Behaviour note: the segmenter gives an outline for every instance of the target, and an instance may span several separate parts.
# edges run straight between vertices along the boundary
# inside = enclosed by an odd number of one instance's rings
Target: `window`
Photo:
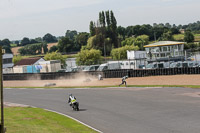
[[[167,46],[163,47],[163,52],[166,52],[167,51],[167,47],[165,47]]]
[[[171,46],[168,46],[168,51],[171,51]]]
[[[175,56],[179,56],[179,52],[177,51],[175,51]]]
[[[165,53],[161,53],[161,57],[165,57]]]
[[[162,47],[159,47],[160,52],[162,52]]]
[[[6,58],[8,59],[3,59],[3,64],[7,64],[12,63],[12,58]]]
[[[149,53],[149,48],[145,48],[146,52]]]
[[[182,45],[178,45],[178,50],[181,51],[182,49]]]

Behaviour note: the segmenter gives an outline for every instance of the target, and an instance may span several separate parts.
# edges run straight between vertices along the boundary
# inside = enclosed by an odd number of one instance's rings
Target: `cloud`
[[[105,0],[0,0],[0,9],[1,15],[0,13],[0,18],[8,18],[21,16],[34,14],[39,13],[48,12],[63,9],[77,7],[89,6],[90,5],[98,4],[104,1]]]

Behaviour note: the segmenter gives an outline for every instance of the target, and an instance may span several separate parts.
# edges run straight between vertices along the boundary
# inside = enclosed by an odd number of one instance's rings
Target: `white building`
[[[184,42],[168,41],[160,41],[155,43],[147,45],[144,46],[147,54],[147,61],[149,62],[153,62],[170,61],[181,61],[185,59],[184,52]]]
[[[67,58],[65,62],[66,62],[66,71],[70,71],[69,72],[73,70],[71,69],[77,67],[76,60],[76,58]]]
[[[40,72],[42,73],[46,72],[44,73],[49,72],[59,72],[57,71],[61,70],[61,64],[59,60],[51,60],[49,61],[43,61],[39,62]]]
[[[13,54],[6,53],[2,55],[4,56],[2,57],[3,59],[3,73],[13,73],[13,67],[14,65],[12,61],[13,57]]]
[[[141,66],[146,65],[146,51],[128,51],[127,49],[127,57],[128,61],[123,62],[123,66],[122,68],[124,67],[126,70],[127,68],[134,69],[139,69]]]
[[[13,72],[16,73],[38,73],[39,71],[37,68],[37,67],[39,64],[39,62],[45,61],[43,58],[39,57],[35,57],[33,58],[27,58],[23,59],[16,63],[14,67],[13,68]]]

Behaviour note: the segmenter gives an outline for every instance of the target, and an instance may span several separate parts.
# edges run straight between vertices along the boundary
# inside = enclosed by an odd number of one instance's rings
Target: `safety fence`
[[[170,68],[152,69],[140,69],[136,70],[132,69],[123,69],[107,70],[102,72],[98,71],[86,72],[64,72],[46,73],[27,73],[3,74],[3,80],[46,80],[65,79],[73,79],[78,77],[82,75],[86,76],[92,76],[96,77],[100,74],[105,78],[120,78],[127,75],[127,76],[132,77],[139,77],[152,76],[171,75],[191,74],[200,74],[200,67],[187,67],[183,68]]]
[[[138,77],[153,76],[169,75],[173,75],[190,74],[200,74],[200,67],[187,67],[183,68],[169,68],[153,69],[138,69],[140,70],[126,69],[110,70],[104,71],[104,77],[107,78],[120,78],[124,76],[134,77]]]
[[[88,77],[91,76],[97,77],[99,73],[100,74],[103,75],[103,72],[98,72],[94,71],[92,72],[78,72],[80,73],[76,72],[60,72],[44,73],[17,73],[7,74],[3,74],[3,79],[4,81],[9,80],[51,80],[68,79],[74,79],[79,77],[82,76]]]

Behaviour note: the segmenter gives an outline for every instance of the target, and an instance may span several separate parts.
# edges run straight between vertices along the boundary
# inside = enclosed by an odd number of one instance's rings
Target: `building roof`
[[[22,65],[32,65],[37,62],[37,61],[41,59],[41,57],[36,57],[34,58],[26,58],[21,60],[15,64],[15,66]]]
[[[3,53],[3,59],[12,58],[13,58],[13,54],[9,53],[5,53],[4,55]]]
[[[145,47],[155,47],[164,46],[175,45],[184,44],[184,42],[168,41],[161,41],[151,44],[143,46]]]

